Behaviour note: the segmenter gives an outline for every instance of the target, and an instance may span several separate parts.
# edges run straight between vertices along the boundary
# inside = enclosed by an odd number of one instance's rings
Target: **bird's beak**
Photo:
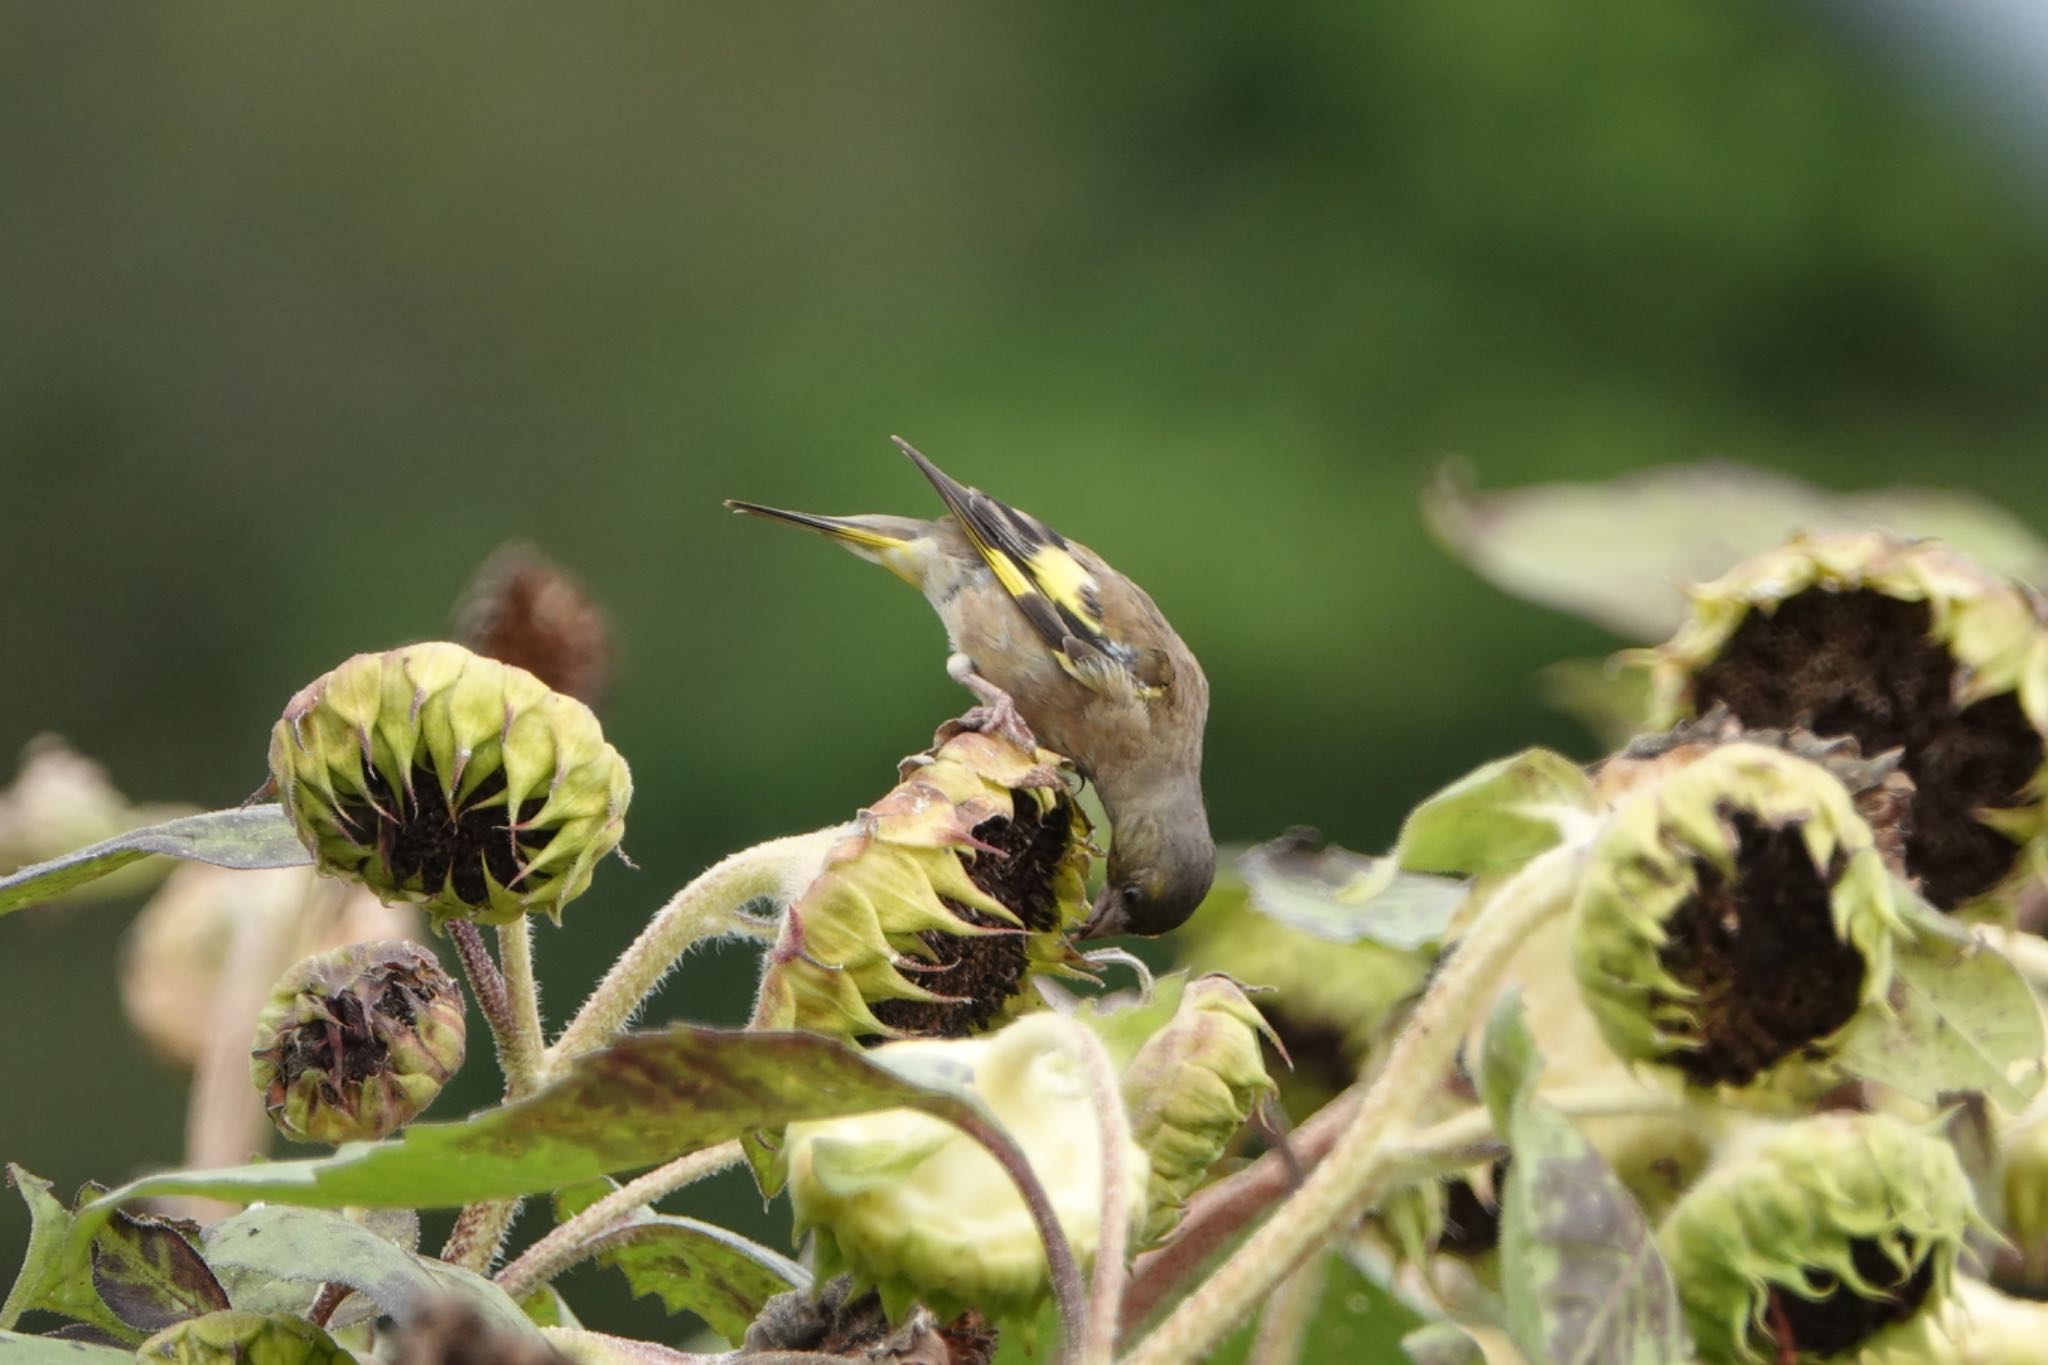
[[[1105,938],[1120,935],[1128,932],[1125,904],[1116,886],[1112,882],[1099,894],[1090,917],[1081,927],[1076,936],[1081,939]]]

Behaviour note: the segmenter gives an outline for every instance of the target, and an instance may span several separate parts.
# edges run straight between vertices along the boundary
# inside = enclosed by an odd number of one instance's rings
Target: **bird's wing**
[[[1101,582],[1061,535],[1031,515],[951,478],[900,438],[896,442],[933,485],[974,548],[1066,672],[1096,692],[1152,697],[1165,689],[1132,666],[1135,656],[1159,651],[1135,651],[1112,637],[1104,625]]]

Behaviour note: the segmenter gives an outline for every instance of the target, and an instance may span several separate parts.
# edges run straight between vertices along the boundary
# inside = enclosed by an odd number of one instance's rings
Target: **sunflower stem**
[[[516,1301],[551,1281],[594,1253],[596,1240],[622,1219],[673,1192],[741,1162],[743,1154],[739,1141],[730,1141],[683,1156],[648,1172],[593,1203],[546,1234],[493,1278]]]
[[[1085,1338],[1079,1343],[1078,1358],[1082,1365],[1111,1365],[1120,1321],[1120,1305],[1127,1279],[1125,1260],[1131,1214],[1128,1165],[1130,1160],[1131,1128],[1118,1076],[1105,1048],[1093,1032],[1069,1020],[1070,1043],[1081,1061],[1098,1121],[1100,1199],[1098,1241],[1091,1281]]]
[[[1439,974],[1398,1039],[1388,1061],[1366,1089],[1355,1114],[1330,1151],[1299,1187],[1194,1294],[1190,1295],[1124,1359],[1124,1365],[1174,1365],[1204,1357],[1280,1283],[1359,1215],[1402,1150],[1386,1140],[1414,1095],[1436,1084],[1452,1065],[1468,1026],[1487,1002],[1501,970],[1530,933],[1566,908],[1586,846],[1575,840],[1552,849],[1529,862],[1492,896],[1457,946],[1446,956]]]
[[[520,1099],[536,1090],[546,1077],[545,1041],[539,1008],[539,994],[533,959],[531,919],[523,915],[514,922],[499,927],[497,933],[510,1028],[508,1036],[499,1038],[500,1062],[506,1084],[505,1097],[508,1101]]]
[[[704,940],[759,930],[744,912],[749,905],[766,899],[786,904],[817,874],[825,854],[846,832],[844,825],[774,840],[738,852],[711,867],[674,895],[619,958],[545,1056],[544,1075],[555,1075],[571,1060],[603,1045],[624,1029],[689,949]]]

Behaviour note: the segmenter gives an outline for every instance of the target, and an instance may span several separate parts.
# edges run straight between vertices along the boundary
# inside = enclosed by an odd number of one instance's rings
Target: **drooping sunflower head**
[[[1979,567],[1941,544],[1864,532],[1803,535],[1694,590],[1692,618],[1650,657],[1658,725],[1723,707],[1744,726],[1854,737],[1866,758],[1896,750],[1914,789],[1905,864],[1931,904],[1949,910],[1998,901],[2040,871],[2048,838],[2048,750],[2048,614],[2039,595]]]
[[[769,953],[754,1016],[754,1027],[822,1032],[868,1042],[907,1037],[963,1037],[986,1031],[1035,1003],[1029,984],[1034,973],[1065,970],[1073,956],[1065,936],[1087,916],[1088,825],[1049,752],[1028,753],[997,737],[966,730],[905,763],[898,785],[860,815],[853,830],[829,850],[815,879],[790,903]]]

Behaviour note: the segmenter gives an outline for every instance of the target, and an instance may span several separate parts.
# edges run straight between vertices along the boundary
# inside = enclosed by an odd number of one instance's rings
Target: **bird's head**
[[[1112,842],[1106,881],[1080,937],[1095,938],[1124,934],[1157,936],[1183,925],[1207,895],[1215,872],[1215,849],[1197,785],[1185,791],[1132,809],[1111,810]]]

